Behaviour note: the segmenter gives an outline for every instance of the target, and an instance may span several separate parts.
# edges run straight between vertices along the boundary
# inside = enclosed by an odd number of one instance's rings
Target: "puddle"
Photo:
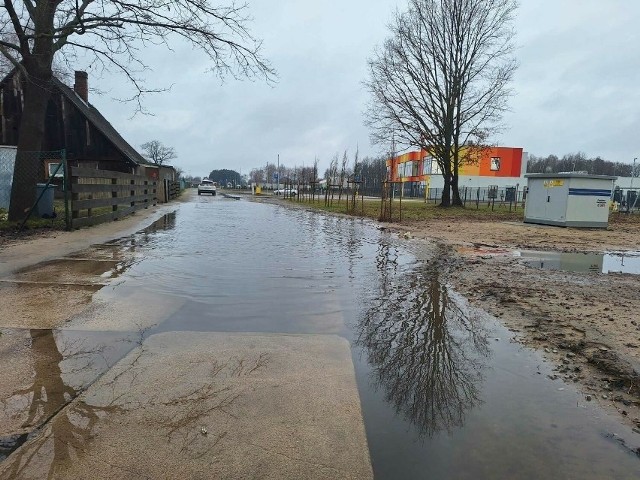
[[[0,460],[21,445],[27,438],[76,397],[91,383],[139,343],[141,333],[127,332],[98,332],[40,329],[25,330],[3,329],[0,338],[0,350],[5,371],[0,373],[2,397],[0,403]]]
[[[28,438],[28,434],[16,434],[4,437],[0,437],[0,463],[9,456],[9,455],[23,444],[25,443]]]
[[[49,283],[56,284],[85,284],[100,283],[100,278],[106,278],[117,275],[126,268],[126,264],[116,260],[112,260],[80,259],[77,258],[73,259],[58,259],[42,263],[22,269],[16,272],[11,276],[10,280],[21,282],[29,282],[41,284]]]
[[[624,273],[637,275],[640,274],[640,252],[609,252],[600,254],[588,253],[539,252],[531,251],[522,251],[515,254],[523,259],[527,265],[540,269],[587,273],[587,272],[608,274],[609,273]]]
[[[640,252],[615,252],[593,253],[573,253],[538,251],[516,250],[489,245],[476,244],[472,247],[462,246],[455,249],[461,255],[484,257],[482,258],[513,256],[522,258],[525,264],[531,267],[549,270],[556,270],[583,273],[617,273],[640,274]]]
[[[72,316],[83,311],[91,304],[94,294],[102,288],[101,284],[95,283],[80,285],[18,283],[0,281],[0,327],[33,328],[54,328],[63,323]]]
[[[409,285],[396,284],[389,288],[381,289],[382,296],[373,301],[374,305],[365,312],[358,325],[356,345],[367,357],[371,370],[369,377],[376,391],[384,392],[384,397],[401,417],[416,430],[420,436],[432,436],[441,431],[450,432],[455,428],[463,426],[467,412],[482,403],[480,388],[492,352],[483,320],[463,309],[453,300],[447,287],[441,283],[436,272],[426,271],[415,275]]]

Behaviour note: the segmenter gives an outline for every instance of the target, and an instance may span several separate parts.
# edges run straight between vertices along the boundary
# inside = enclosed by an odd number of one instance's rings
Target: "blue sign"
[[[279,175],[277,172],[273,174],[273,181],[276,182],[279,180]]]

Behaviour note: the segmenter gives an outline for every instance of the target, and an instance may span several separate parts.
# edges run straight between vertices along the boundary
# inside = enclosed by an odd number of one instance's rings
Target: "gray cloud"
[[[135,147],[153,138],[175,147],[180,157],[174,162],[190,174],[200,175],[216,168],[233,168],[244,172],[280,157],[284,164],[311,164],[317,155],[324,169],[333,154],[348,148],[352,155],[358,145],[361,155],[377,154],[378,148],[370,145],[362,115],[368,96],[360,85],[366,74],[366,59],[387,34],[386,26],[398,2],[385,0],[369,1],[364,0],[313,2],[285,0],[276,3],[259,0],[251,4],[253,34],[264,39],[264,54],[279,72],[279,80],[271,86],[259,81],[221,80],[208,72],[207,60],[187,45],[177,42],[172,53],[157,47],[144,49],[144,60],[153,70],[146,75],[148,86],[172,86],[172,90],[146,98],[145,107],[155,115],[131,117],[134,107],[113,102],[112,97],[125,97],[132,91],[118,75],[91,76],[91,83],[107,93],[90,99]],[[505,118],[506,130],[497,138],[500,144],[521,147],[537,155],[579,151],[627,162],[638,155],[635,139],[640,123],[638,116],[640,70],[636,67],[640,44],[634,20],[640,17],[640,2],[585,0],[523,0],[517,19],[519,69],[514,80],[511,111]]]

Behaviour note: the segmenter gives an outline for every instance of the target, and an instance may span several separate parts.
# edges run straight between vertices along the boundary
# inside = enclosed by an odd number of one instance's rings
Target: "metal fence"
[[[11,190],[15,160],[16,149],[12,147],[0,147],[0,209],[5,212],[9,209]]]
[[[612,199],[615,211],[631,213],[638,213],[640,210],[640,184],[638,188],[621,188],[617,187],[613,189]]]
[[[65,205],[65,150],[30,152],[21,152],[18,157],[16,147],[0,146],[0,210],[5,221],[11,212],[22,228],[29,218],[64,219]]]

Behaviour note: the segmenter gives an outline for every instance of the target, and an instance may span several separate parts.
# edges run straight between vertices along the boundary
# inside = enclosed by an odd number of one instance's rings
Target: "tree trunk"
[[[443,175],[444,179],[444,186],[441,199],[440,207],[451,207],[451,197],[450,192],[451,188],[451,174],[447,173]]]
[[[452,193],[452,205],[455,206],[463,206],[463,203],[460,197],[459,188],[459,177],[457,174],[453,174],[451,179]]]
[[[18,142],[12,187],[9,220],[22,220],[35,201],[36,184],[44,175],[40,153],[44,136],[45,122],[47,106],[51,94],[52,78],[52,65],[54,53],[54,16],[60,1],[48,0],[33,3],[31,15],[33,34],[32,43],[28,46],[23,45],[21,51],[22,67],[19,71],[22,83],[23,102],[18,135]]]
[[[47,106],[50,96],[51,77],[41,76],[37,79],[34,75],[29,75],[29,79],[23,81],[24,102],[19,127],[19,136],[13,178],[9,216],[9,220],[16,221],[22,220],[35,201],[36,185],[44,176],[44,172],[40,156],[40,152],[44,136],[45,121]]]

